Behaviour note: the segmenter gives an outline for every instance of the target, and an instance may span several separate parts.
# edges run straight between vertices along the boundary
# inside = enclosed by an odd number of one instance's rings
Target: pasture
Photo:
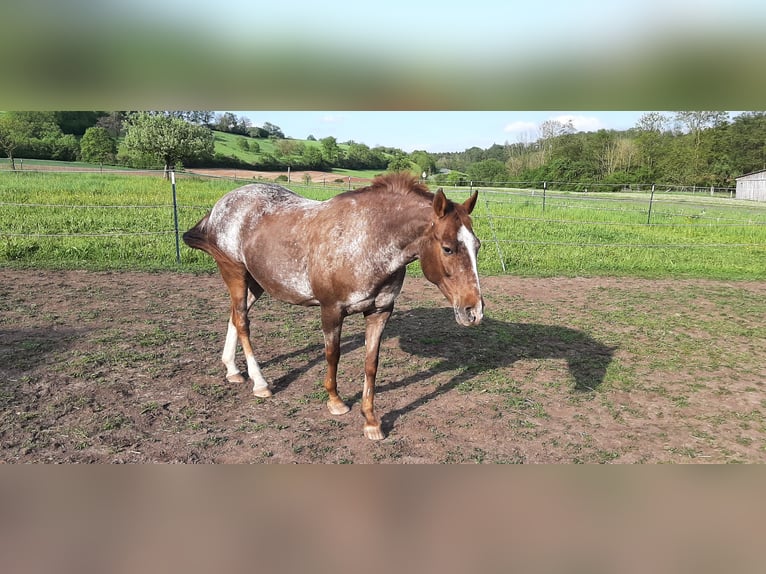
[[[8,462],[432,462],[436,463],[605,462],[766,462],[766,326],[766,209],[755,204],[697,197],[655,196],[650,225],[646,225],[648,194],[547,194],[525,190],[485,191],[474,213],[475,228],[483,243],[479,261],[487,316],[475,330],[458,328],[443,296],[413,268],[383,338],[376,401],[387,437],[375,444],[362,436],[363,320],[349,316],[343,334],[338,388],[353,410],[338,418],[327,413],[322,382],[324,360],[318,310],[288,306],[264,296],[251,314],[254,346],[265,375],[276,387],[272,399],[255,399],[248,386],[226,383],[220,359],[229,298],[210,258],[182,246],[180,265],[176,263],[170,183],[154,176],[3,172],[0,181],[0,460]],[[193,225],[220,195],[244,182],[184,177],[178,180],[180,230]],[[340,191],[330,186],[293,186],[300,193],[323,199]],[[449,196],[462,201],[468,191],[446,189]]]
[[[540,190],[483,190],[474,214],[475,229],[484,246],[478,263],[483,274],[505,273],[526,276],[617,276],[740,279],[763,279],[766,275],[766,205],[728,199],[656,194],[649,219],[649,194],[550,192],[544,198]],[[171,184],[159,177],[89,173],[0,172],[0,206],[3,222],[0,232],[0,265],[65,268],[211,271],[215,269],[208,256],[183,248],[180,267],[176,262]],[[177,182],[179,228],[183,231],[195,223],[221,195],[246,181],[183,176]],[[289,186],[300,194],[323,200],[347,188],[341,184],[293,184]],[[449,196],[461,202],[468,196],[468,189],[446,189]]]

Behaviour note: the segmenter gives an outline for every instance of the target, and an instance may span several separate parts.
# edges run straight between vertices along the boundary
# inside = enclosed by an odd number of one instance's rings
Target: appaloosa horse
[[[339,360],[342,322],[347,315],[362,312],[366,319],[366,345],[365,376],[361,407],[365,420],[364,435],[375,441],[384,437],[373,403],[381,336],[403,284],[407,265],[419,258],[425,277],[437,286],[453,305],[456,322],[465,326],[480,324],[484,313],[477,268],[477,255],[480,243],[473,232],[470,215],[478,199],[476,190],[462,205],[447,199],[441,187],[434,195],[409,175],[389,174],[375,178],[370,186],[343,193],[323,202],[306,199],[275,184],[250,184],[231,191],[218,201],[208,215],[182,236],[187,246],[208,252],[215,260],[231,296],[231,312],[222,358],[230,382],[246,382],[235,363],[236,344],[242,344],[255,397],[267,397],[272,394],[257,364],[250,341],[248,310],[264,290],[276,299],[295,305],[320,306],[327,367],[324,385],[329,397],[327,407],[335,416],[350,411],[337,392],[336,374]]]

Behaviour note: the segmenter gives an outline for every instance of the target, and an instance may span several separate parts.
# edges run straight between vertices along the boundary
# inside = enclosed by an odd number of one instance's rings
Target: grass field
[[[655,277],[762,278],[766,275],[766,206],[750,202],[737,202],[730,199],[664,195],[654,195],[649,216],[650,194],[590,193],[559,193],[546,195],[544,206],[541,192],[519,191],[485,192],[475,215],[476,232],[486,242],[483,257],[489,259],[492,249],[497,262],[502,254],[506,272],[527,275],[624,275]]]
[[[655,195],[649,220],[649,194],[547,193],[544,205],[542,193],[527,190],[483,191],[474,214],[475,230],[483,243],[479,270],[486,275],[506,273],[530,276],[614,276],[761,279],[766,278],[766,205],[720,198]],[[0,172],[0,265],[61,268],[162,270],[179,268],[176,260],[171,185],[161,177],[89,173],[51,173],[31,172]],[[226,180],[179,176],[177,184],[179,226],[182,231],[194,224],[224,193],[242,184]],[[204,271],[215,269],[210,257],[181,245],[181,270]],[[324,200],[338,191],[331,187],[292,186],[299,194]],[[462,201],[470,191],[446,189],[450,197]]]

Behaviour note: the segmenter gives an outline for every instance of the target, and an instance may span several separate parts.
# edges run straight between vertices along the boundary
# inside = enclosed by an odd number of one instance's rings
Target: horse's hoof
[[[341,415],[347,413],[351,408],[344,403],[340,400],[335,402],[331,401],[327,401],[327,406],[330,413],[334,415]]]
[[[245,377],[240,373],[236,373],[234,374],[228,375],[226,376],[226,380],[231,383],[245,383],[246,381]]]
[[[262,388],[253,389],[253,395],[259,398],[268,398],[272,396],[273,394],[271,390],[267,387],[260,387]]]
[[[378,426],[370,425],[364,425],[364,434],[368,439],[373,440],[382,440],[385,436],[382,431],[379,425]]]

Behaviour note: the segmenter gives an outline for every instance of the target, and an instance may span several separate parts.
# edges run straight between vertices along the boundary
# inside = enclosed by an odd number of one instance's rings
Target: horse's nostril
[[[483,316],[483,305],[476,307],[464,307],[464,316],[467,320],[469,325],[477,325],[482,322]]]

